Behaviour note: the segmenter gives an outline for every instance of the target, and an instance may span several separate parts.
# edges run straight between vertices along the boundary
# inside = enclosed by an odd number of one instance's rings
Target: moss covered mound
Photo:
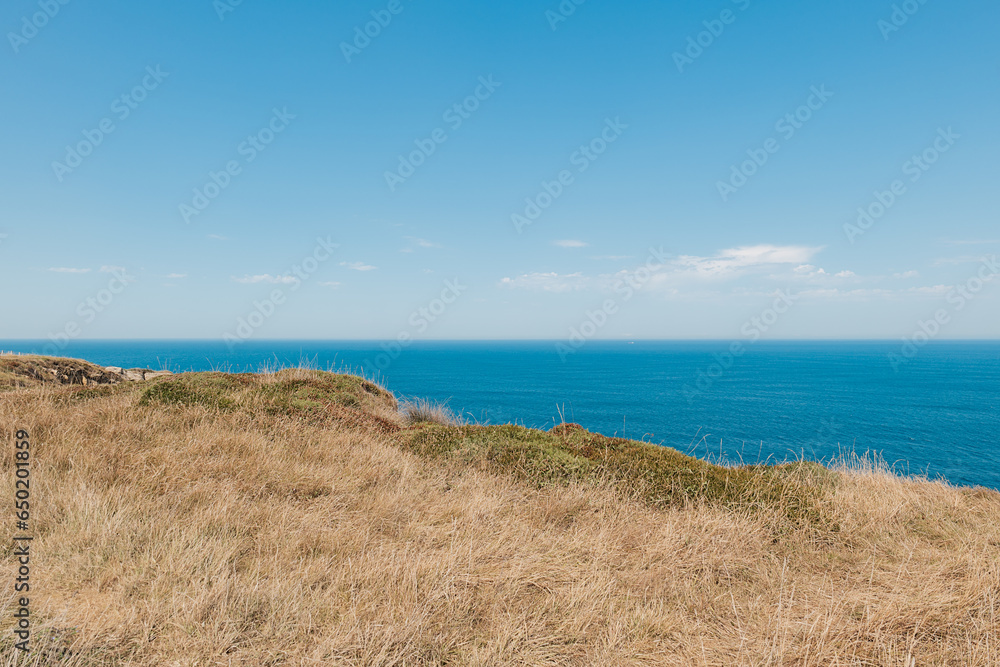
[[[681,453],[668,447],[592,433],[575,424],[561,424],[548,432],[511,425],[451,427],[421,424],[405,432],[402,437],[409,448],[422,455],[450,458],[468,464],[478,464],[499,472],[507,472],[539,485],[593,480],[607,482],[656,506],[678,506],[693,501],[703,501],[732,508],[776,511],[797,522],[822,519],[821,501],[827,490],[836,484],[837,475],[817,464],[799,463],[774,466],[757,465],[732,467],[716,465]]]
[[[392,432],[400,428],[396,399],[390,392],[360,377],[303,369],[290,369],[271,374],[231,374],[215,372],[186,373],[154,381],[141,389],[140,403],[145,405],[186,406],[200,405],[210,409],[241,411],[266,417],[288,417],[302,419],[312,424],[337,423],[357,427],[370,427],[382,433]]]

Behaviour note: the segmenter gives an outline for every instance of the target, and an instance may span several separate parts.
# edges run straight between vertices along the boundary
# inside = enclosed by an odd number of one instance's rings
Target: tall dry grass
[[[421,398],[406,400],[400,407],[400,413],[408,424],[432,423],[447,426],[458,426],[464,423],[463,419],[446,405]]]
[[[740,512],[696,504],[658,511],[618,490],[592,482],[540,488],[453,461],[422,458],[398,448],[392,433],[308,423],[254,410],[213,410],[200,405],[142,405],[138,392],[117,389],[82,400],[72,390],[46,387],[0,394],[0,425],[7,432],[26,427],[34,444],[32,595],[36,645],[72,651],[72,657],[22,656],[11,648],[9,612],[0,621],[0,665],[42,664],[101,665],[930,665],[1000,665],[1000,495],[898,478],[875,466],[844,468],[825,502],[834,528],[789,528],[778,514]],[[0,505],[14,496],[9,440],[0,462]],[[5,609],[11,606],[12,558],[5,546],[0,571]],[[12,521],[0,520],[2,544],[10,544]]]

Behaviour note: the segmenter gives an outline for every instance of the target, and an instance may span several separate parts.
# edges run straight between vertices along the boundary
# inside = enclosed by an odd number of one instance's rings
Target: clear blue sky
[[[432,3],[419,0],[320,3],[207,0],[165,3],[10,0],[0,14],[0,71],[5,93],[0,100],[0,338],[43,338],[70,328],[73,338],[218,338],[235,331],[262,304],[249,329],[259,338],[565,338],[599,308],[611,306],[591,335],[598,338],[745,338],[782,292],[795,297],[762,335],[769,338],[900,338],[944,311],[939,338],[1000,337],[1000,282],[982,258],[1000,253],[996,200],[1000,131],[1000,5],[966,0],[913,0],[895,14],[892,1],[583,2],[568,16],[558,15],[560,2]],[[435,148],[411,174],[399,160],[419,148]],[[890,198],[882,216],[855,228],[859,207],[878,211]],[[525,199],[548,205],[537,217]]]

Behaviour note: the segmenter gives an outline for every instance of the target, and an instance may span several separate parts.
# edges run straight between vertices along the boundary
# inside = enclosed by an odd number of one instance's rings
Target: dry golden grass
[[[412,399],[401,404],[399,410],[407,424],[411,425],[423,423],[430,423],[448,426],[460,426],[464,420],[445,405],[425,399]]]
[[[2,519],[0,664],[135,665],[959,665],[1000,665],[1000,494],[894,477],[874,465],[836,471],[821,487],[822,521],[790,522],[784,507],[729,507],[696,498],[658,507],[613,480],[598,477],[545,485],[463,457],[416,455],[391,397],[376,391],[314,405],[315,372],[211,377],[202,385],[177,385],[177,380],[99,388],[41,386],[0,393],[0,424],[7,433],[27,428],[33,443],[32,603],[36,652],[25,657],[11,647],[12,520]],[[10,435],[0,462],[0,499],[14,497]],[[268,386],[299,392],[276,411]]]

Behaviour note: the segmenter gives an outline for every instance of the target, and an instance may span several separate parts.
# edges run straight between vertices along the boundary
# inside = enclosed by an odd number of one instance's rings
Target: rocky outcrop
[[[36,386],[46,384],[95,386],[100,385],[112,385],[124,382],[144,381],[167,375],[172,375],[171,371],[155,371],[148,369],[124,369],[117,367],[104,368],[82,360],[24,355],[0,355],[0,389],[7,387],[11,388]]]
[[[107,367],[103,370],[118,376],[125,381],[143,381],[152,379],[159,377],[173,375],[171,371],[162,370],[156,371],[149,369],[141,369],[137,368],[129,369],[124,369],[120,367]]]

